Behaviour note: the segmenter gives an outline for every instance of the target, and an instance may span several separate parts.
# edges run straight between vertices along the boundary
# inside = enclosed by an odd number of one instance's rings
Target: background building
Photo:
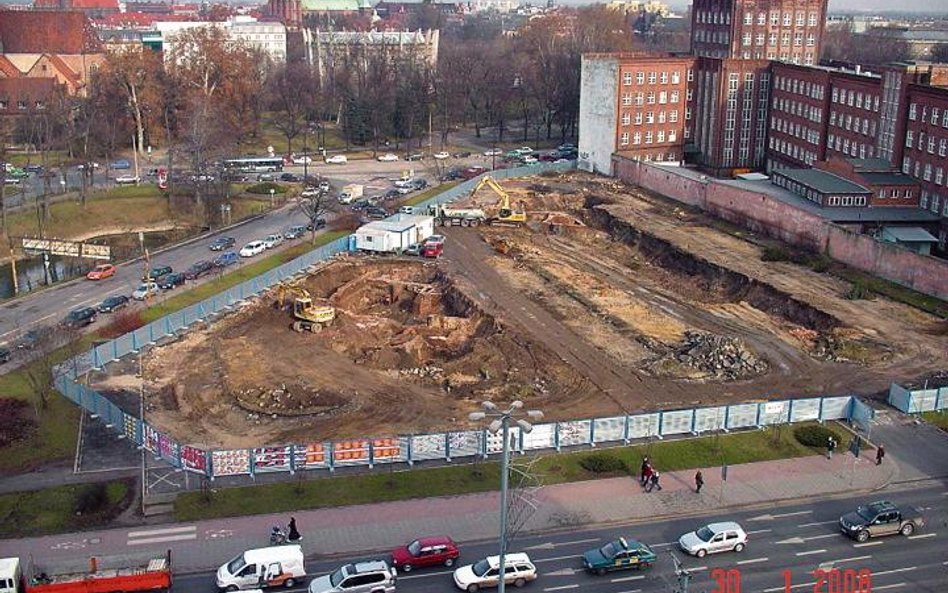
[[[313,65],[321,77],[329,76],[339,64],[350,67],[361,62],[364,56],[381,54],[393,61],[412,61],[428,63],[433,66],[437,63],[440,34],[438,30],[416,31],[396,31],[344,32],[303,29],[303,37],[307,62]]]
[[[242,42],[248,47],[259,50],[275,62],[285,62],[287,53],[287,34],[286,27],[280,22],[262,22],[247,16],[238,16],[224,22],[211,22],[189,21],[155,22],[152,29],[161,35],[161,49],[167,55],[173,52],[176,34],[187,29],[206,27],[221,27],[232,39]],[[148,47],[155,48],[156,44],[154,39],[142,37]]]

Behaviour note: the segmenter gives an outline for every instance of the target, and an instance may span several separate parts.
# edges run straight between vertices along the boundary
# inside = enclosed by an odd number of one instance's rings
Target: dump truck
[[[338,199],[341,204],[348,204],[363,197],[364,193],[364,185],[358,184],[351,184],[343,187]]]
[[[171,552],[146,558],[138,562],[127,557],[91,557],[88,561],[49,563],[38,564],[31,559],[25,567],[18,558],[0,559],[0,593],[129,593],[143,591],[168,591],[172,585]]]
[[[487,216],[483,210],[478,208],[459,208],[437,204],[429,206],[428,214],[434,217],[436,226],[477,226],[487,220]]]

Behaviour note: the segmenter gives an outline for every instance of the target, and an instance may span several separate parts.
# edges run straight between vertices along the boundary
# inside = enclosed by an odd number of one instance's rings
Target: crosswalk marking
[[[142,531],[133,531],[128,533],[127,545],[131,546],[155,544],[161,544],[176,541],[185,541],[196,540],[198,536],[196,526],[181,527],[158,529]]]

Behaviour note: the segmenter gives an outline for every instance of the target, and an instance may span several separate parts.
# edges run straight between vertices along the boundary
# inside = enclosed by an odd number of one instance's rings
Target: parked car
[[[122,295],[113,295],[103,300],[96,308],[99,313],[110,313],[126,306],[129,302],[129,297]]]
[[[325,163],[330,164],[345,164],[349,161],[345,155],[333,155],[325,158]]]
[[[116,273],[117,269],[113,264],[99,264],[86,275],[87,279],[92,280],[102,280],[111,277]]]
[[[608,571],[628,569],[643,569],[651,567],[657,559],[657,555],[646,545],[636,540],[628,539],[621,537],[600,547],[588,551],[583,554],[583,565],[586,570],[603,576]]]
[[[306,231],[310,231],[314,230],[314,225],[316,231],[323,228],[327,225],[327,221],[323,218],[317,218],[315,221],[315,225],[312,223],[307,224],[304,228]]]
[[[390,153],[386,153],[386,154],[378,156],[377,159],[380,162],[391,162],[398,161],[398,156],[394,154]]]
[[[300,198],[315,198],[319,196],[322,192],[318,188],[312,187],[306,187],[300,194]]]
[[[416,568],[421,568],[433,566],[441,566],[452,567],[459,556],[460,551],[457,545],[450,537],[444,536],[426,537],[417,539],[404,546],[394,549],[391,554],[392,558],[392,567],[403,572],[409,572]]]
[[[383,560],[368,561],[346,564],[330,574],[315,578],[309,584],[308,593],[394,593],[396,589],[396,572]]]
[[[561,158],[561,153],[558,151],[551,151],[547,152],[541,153],[538,159],[543,162],[553,162]]]
[[[298,175],[291,173],[285,172],[280,175],[280,181],[293,183],[301,181],[301,179]]]
[[[266,249],[270,249],[275,247],[281,244],[284,240],[283,235],[278,233],[267,235],[262,241]]]
[[[275,177],[273,173],[261,173],[257,175],[256,180],[259,182],[270,182],[275,181]]]
[[[354,211],[360,211],[370,207],[374,204],[367,198],[363,198],[354,202],[350,205],[350,209]]]
[[[131,165],[129,161],[125,159],[120,159],[111,163],[110,168],[116,170],[126,170],[131,168]]]
[[[144,282],[149,280],[156,281],[163,276],[172,272],[173,271],[171,266],[154,266],[142,279]]]
[[[223,268],[237,263],[239,261],[239,257],[236,252],[231,251],[227,251],[217,256],[213,261],[214,266]]]
[[[390,189],[385,192],[382,196],[383,200],[387,200],[399,197],[401,195],[397,189]]]
[[[307,230],[306,225],[296,225],[288,228],[284,233],[284,238],[290,240],[299,238],[303,236]]]
[[[100,169],[100,164],[96,162],[90,162],[88,163],[82,163],[76,166],[77,170],[86,170],[87,168],[92,169]]]
[[[537,158],[531,155],[524,155],[521,160],[525,164],[535,164],[539,162]]]
[[[451,154],[445,151],[441,151],[434,154],[433,153],[433,158],[437,159],[438,160],[442,160],[450,158]]]
[[[96,310],[91,307],[82,307],[73,310],[69,313],[64,321],[64,325],[71,328],[80,328],[91,324],[95,322],[97,315]]]
[[[424,242],[425,244],[434,243],[439,243],[441,244],[445,243],[446,238],[444,235],[436,234],[428,237]]]
[[[495,587],[499,584],[501,570],[498,556],[489,556],[473,564],[460,567],[453,572],[454,581],[459,589],[472,593],[487,587]],[[527,583],[536,579],[538,575],[536,568],[526,553],[510,553],[505,556],[504,578],[505,584],[512,584],[517,587],[521,587]]]
[[[461,177],[466,180],[471,179],[487,171],[486,167],[478,166],[474,166],[464,169],[461,173]]]
[[[212,251],[222,251],[229,248],[234,246],[236,242],[234,238],[225,236],[223,237],[219,237],[212,241],[208,248]]]
[[[200,278],[210,272],[214,267],[213,262],[206,260],[202,260],[191,265],[185,272],[186,279],[193,280]]]
[[[413,243],[406,247],[403,252],[405,255],[416,256],[420,255],[422,248],[422,243]]]
[[[405,214],[410,215],[414,214],[414,206],[411,206],[407,205],[405,206],[401,206],[398,211],[399,214]]]
[[[557,149],[558,151],[563,152],[577,151],[578,150],[577,146],[571,143],[565,143],[558,146]]]
[[[22,335],[15,343],[17,349],[31,350],[44,343],[50,341],[53,336],[53,328],[46,326],[40,326],[29,330]]]
[[[374,206],[365,209],[365,215],[371,220],[381,220],[388,217],[389,215],[387,211],[383,208]]]
[[[453,154],[453,157],[458,159],[463,158],[467,158],[473,155],[472,154],[472,153],[468,151],[461,151],[463,152],[458,152]]]
[[[504,153],[502,149],[497,148],[493,148],[488,150],[483,153],[486,157],[498,156],[502,156]]]
[[[0,364],[8,363],[11,357],[11,352],[8,348],[4,347],[0,347]]]
[[[411,186],[414,190],[420,190],[424,189],[428,187],[428,182],[424,179],[418,179],[413,182]]]
[[[252,257],[264,252],[266,248],[265,244],[261,241],[252,241],[239,250],[240,257]]]
[[[406,157],[406,161],[419,161],[423,160],[425,156],[424,153],[414,153],[410,154]]]
[[[308,155],[293,155],[292,160],[293,164],[300,165],[308,164],[312,163],[312,158]]]
[[[172,273],[166,275],[160,279],[157,283],[159,287],[164,290],[171,290],[180,285],[184,284],[186,280],[186,277],[184,273]]]
[[[120,185],[137,184],[140,180],[138,176],[132,175],[120,175],[115,178],[115,183]]]
[[[141,301],[158,294],[159,290],[157,283],[153,282],[147,282],[141,284],[131,295],[132,299]]]
[[[44,169],[43,165],[35,164],[29,164],[23,167],[24,171],[31,173],[38,174],[42,173]]]
[[[324,180],[319,182],[318,188],[320,191],[327,192],[331,191],[332,188],[330,182],[326,180]]]
[[[859,506],[855,511],[843,515],[839,520],[839,525],[842,533],[859,542],[865,542],[871,537],[875,537],[899,534],[906,536],[911,536],[926,524],[920,509],[913,507],[899,507],[889,501],[877,501],[866,505]]]
[[[405,185],[407,186],[400,187],[395,190],[399,195],[406,195],[416,190],[415,189],[414,187],[409,185]]]
[[[534,149],[530,147],[526,146],[518,148],[514,151],[521,155],[530,155],[534,153]]]
[[[711,523],[696,530],[685,534],[680,537],[678,542],[680,549],[689,554],[701,558],[708,554],[730,551],[742,552],[746,546],[747,538],[746,533],[738,523],[729,521],[723,522]]]

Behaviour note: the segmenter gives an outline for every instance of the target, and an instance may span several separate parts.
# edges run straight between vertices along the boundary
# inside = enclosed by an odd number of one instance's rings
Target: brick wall
[[[730,222],[798,246],[825,253],[834,259],[851,266],[936,297],[948,300],[948,262],[929,256],[923,256],[891,243],[880,242],[866,235],[856,233],[766,195],[729,186],[711,179],[697,180],[677,173],[673,168],[652,166],[645,163],[615,158],[614,169],[617,178],[701,209]]]

